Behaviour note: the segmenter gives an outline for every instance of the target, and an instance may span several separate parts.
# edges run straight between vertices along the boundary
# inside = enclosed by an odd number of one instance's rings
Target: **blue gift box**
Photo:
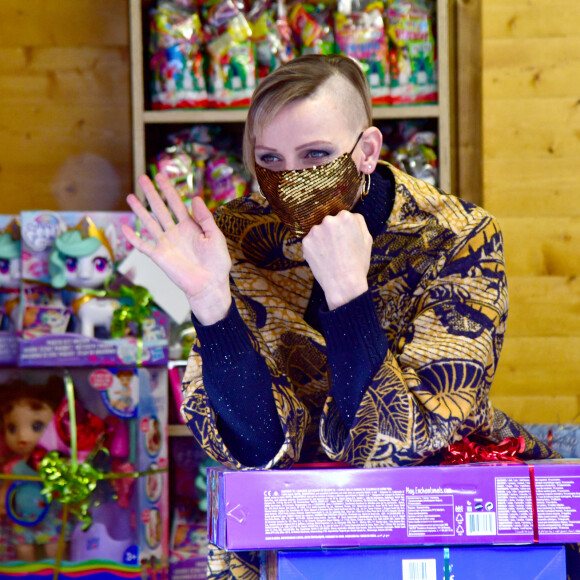
[[[501,546],[404,548],[271,551],[263,553],[262,578],[270,580],[350,580],[357,578],[400,580],[486,580],[490,578],[508,578],[512,580],[566,580],[566,559],[564,546],[558,545],[543,545],[539,546]]]
[[[524,427],[532,434],[566,458],[580,458],[580,424],[524,424]]]

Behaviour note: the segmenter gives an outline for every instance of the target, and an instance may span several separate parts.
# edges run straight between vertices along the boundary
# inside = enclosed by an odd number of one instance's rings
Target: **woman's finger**
[[[121,227],[122,232],[128,240],[132,245],[136,249],[149,257],[151,257],[154,251],[155,247],[137,235],[137,233],[127,225],[123,224]]]
[[[140,220],[150,234],[156,239],[163,235],[163,231],[156,219],[150,214],[137,197],[133,194],[129,194],[126,199],[128,204],[133,212]]]
[[[145,175],[141,175],[137,180],[138,183],[146,197],[152,212],[157,219],[161,227],[166,230],[174,226],[175,224],[174,220],[169,210],[149,177]]]

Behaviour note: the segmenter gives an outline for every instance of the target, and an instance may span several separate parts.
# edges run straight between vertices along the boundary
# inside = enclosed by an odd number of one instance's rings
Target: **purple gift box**
[[[485,463],[449,466],[425,466],[365,469],[303,469],[247,471],[232,471],[220,467],[208,469],[208,534],[211,542],[226,550],[261,550],[307,548],[437,545],[563,543],[580,541],[580,462],[572,460],[557,460],[533,463]]]
[[[490,576],[490,570],[501,571],[501,577],[513,580],[566,580],[566,563],[564,547],[555,545],[542,546],[435,547],[417,548],[306,550],[286,551],[269,551],[263,553],[264,563],[261,573],[262,580],[348,580],[354,578],[388,578],[392,580],[448,580],[452,579],[487,580]]]

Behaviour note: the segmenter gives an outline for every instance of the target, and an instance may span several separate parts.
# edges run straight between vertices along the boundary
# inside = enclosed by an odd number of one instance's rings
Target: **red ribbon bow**
[[[499,461],[514,462],[523,462],[515,454],[522,453],[525,449],[525,442],[524,437],[516,437],[506,438],[499,444],[480,445],[466,438],[459,442],[448,446],[443,455],[443,459],[440,465],[454,465],[470,463]]]

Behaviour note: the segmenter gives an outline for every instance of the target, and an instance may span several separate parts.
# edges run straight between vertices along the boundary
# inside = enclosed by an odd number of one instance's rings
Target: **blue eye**
[[[39,420],[40,421],[35,421],[32,426],[33,431],[36,433],[42,432],[43,431],[45,427],[45,423],[44,422]]]
[[[5,259],[0,259],[0,273],[2,274],[6,274],[9,272],[10,262],[9,260]]]
[[[77,269],[78,260],[76,258],[72,257],[67,257],[65,260],[65,266],[68,272],[75,272]]]
[[[268,164],[275,163],[279,161],[279,158],[275,155],[267,153],[259,157],[260,162],[265,165]]]
[[[330,152],[323,150],[311,150],[313,151],[308,151],[306,155],[306,158],[311,159],[321,159],[329,156]]]

